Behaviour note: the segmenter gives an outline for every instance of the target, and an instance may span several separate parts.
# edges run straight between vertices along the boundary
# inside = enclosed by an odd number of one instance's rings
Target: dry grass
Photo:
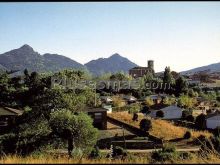
[[[157,137],[162,138],[165,140],[168,140],[177,138],[181,138],[184,136],[185,132],[189,130],[189,129],[184,127],[176,126],[172,123],[168,121],[164,120],[156,119],[152,119],[152,128],[150,131],[151,134]],[[128,112],[116,112],[108,115],[116,119],[123,121],[132,125],[139,128],[139,122],[133,122],[132,119],[132,115],[127,113]],[[197,138],[198,136],[203,135],[207,137],[210,137],[211,135],[212,134],[207,131],[199,131],[191,130],[192,134],[192,138]],[[140,116],[139,119],[139,121],[144,118],[144,116]]]
[[[0,163],[3,164],[52,164],[64,164],[62,163],[69,164],[144,164],[153,163],[150,159],[150,154],[143,156],[137,156],[130,159],[120,160],[121,159],[112,160],[112,161],[106,158],[98,159],[86,159],[84,158],[80,160],[78,159],[69,159],[64,157],[54,158],[50,156],[46,156],[37,158],[31,157],[33,156],[24,157],[20,157],[16,155],[11,156],[7,156],[3,158],[0,159]],[[192,158],[183,160],[182,159],[178,159],[170,161],[160,162],[158,163],[170,164],[174,163],[175,164],[188,164],[188,163],[192,164],[196,164],[201,163],[201,164],[214,163],[220,163],[220,158],[214,154],[209,154],[209,158],[202,157],[201,155],[193,154],[192,153]]]
[[[58,158],[54,158],[49,156],[46,156],[42,158],[35,158],[31,156],[25,157],[20,157],[15,155],[13,156],[7,156],[1,159],[0,160],[0,164],[39,164],[78,164],[117,164],[124,164],[145,163],[149,163],[147,159],[139,157],[138,159],[131,159],[119,160],[121,159],[114,160],[110,160],[106,158],[100,159],[88,159],[84,158],[80,160],[78,159],[70,159],[62,157]]]

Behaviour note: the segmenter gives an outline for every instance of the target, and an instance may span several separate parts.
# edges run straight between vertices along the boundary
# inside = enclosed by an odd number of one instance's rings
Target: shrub
[[[186,139],[190,139],[192,136],[191,132],[187,131],[184,135],[184,137],[182,138]]]
[[[140,105],[135,103],[136,104],[131,104],[128,108],[128,112],[131,113],[138,113],[140,110]]]
[[[142,113],[147,114],[150,112],[149,109],[149,107],[145,105],[145,107],[144,105],[141,111]]]
[[[152,159],[158,161],[165,161],[174,159],[178,158],[179,155],[178,154],[176,151],[176,150],[175,146],[171,145],[166,145],[161,149],[163,150],[156,151],[152,153]]]
[[[211,139],[211,143],[213,144],[212,148],[213,146],[215,150],[219,152],[220,152],[220,137],[218,136],[213,137]]]
[[[89,158],[99,158],[100,156],[100,152],[98,146],[95,146],[92,150],[89,156]]]
[[[192,115],[188,115],[186,118],[187,121],[194,122],[195,120],[194,116]]]
[[[147,119],[142,119],[139,125],[141,130],[144,131],[148,131],[152,128],[152,124],[151,120]]]
[[[204,114],[200,114],[200,115],[196,117],[195,124],[196,128],[199,129],[205,129],[206,127],[206,118]]]
[[[192,113],[193,113],[191,109],[187,110],[183,110],[182,115],[183,120],[184,119],[190,115],[192,115]]]
[[[192,154],[189,152],[183,152],[179,154],[179,158],[183,160],[190,159],[192,159]]]
[[[134,112],[132,120],[134,121],[138,121],[138,115],[139,114],[135,113]]]
[[[113,152],[112,157],[125,156],[127,156],[127,153],[122,147],[118,146],[113,146]]]
[[[156,112],[156,117],[163,118],[164,116],[164,112],[160,110]]]
[[[215,128],[213,132],[214,136],[219,137],[220,135],[220,127],[219,126]]]

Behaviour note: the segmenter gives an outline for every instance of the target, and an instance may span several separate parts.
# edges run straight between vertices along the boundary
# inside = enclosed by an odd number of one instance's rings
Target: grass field
[[[189,130],[189,129],[184,127],[176,126],[172,123],[168,121],[159,119],[152,119],[152,128],[149,132],[153,135],[157,137],[162,138],[165,140],[168,140],[177,138],[181,138],[184,136],[185,132]],[[126,112],[115,112],[111,114],[108,114],[109,116],[114,118],[125,122],[139,128],[139,122],[145,117],[143,116],[139,116],[139,121],[136,122],[132,121],[132,114],[130,114]],[[191,130],[192,134],[192,138],[196,138],[201,135],[203,135],[207,137],[210,137],[211,135],[212,134],[207,131],[197,131]]]
[[[220,163],[220,159],[218,155],[213,154],[209,154],[208,157],[204,157],[201,155],[197,154],[193,153],[195,154],[191,154],[191,158],[183,160],[184,159],[176,159],[163,162],[155,162],[151,160],[151,155],[149,154],[131,156],[123,160],[119,159],[114,160],[110,160],[106,158],[96,159],[88,159],[84,158],[80,159],[69,159],[66,157],[59,157],[55,158],[49,155],[42,156],[38,157],[29,156],[25,157],[20,157],[16,155],[8,156],[0,158],[0,164],[51,164],[64,164],[62,163],[69,164],[138,164],[157,163],[161,163],[168,164],[172,163],[179,164],[189,164],[187,163],[194,164],[202,163],[204,164],[211,163],[209,164],[216,163]]]

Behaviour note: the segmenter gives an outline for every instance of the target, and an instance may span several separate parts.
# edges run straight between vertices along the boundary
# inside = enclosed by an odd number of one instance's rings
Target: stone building
[[[133,78],[137,78],[142,77],[149,72],[150,73],[154,74],[154,61],[152,60],[148,60],[148,66],[146,67],[135,67],[129,70],[129,76],[130,74]]]

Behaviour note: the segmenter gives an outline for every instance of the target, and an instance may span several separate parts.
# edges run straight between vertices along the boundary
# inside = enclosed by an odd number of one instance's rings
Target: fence
[[[164,143],[162,141],[162,139],[156,137],[147,132],[143,131],[136,127],[131,125],[119,120],[115,119],[111,117],[107,116],[107,120],[112,123],[120,126],[135,134],[139,136],[145,136],[149,138],[149,140],[152,140],[153,141],[155,145]]]

